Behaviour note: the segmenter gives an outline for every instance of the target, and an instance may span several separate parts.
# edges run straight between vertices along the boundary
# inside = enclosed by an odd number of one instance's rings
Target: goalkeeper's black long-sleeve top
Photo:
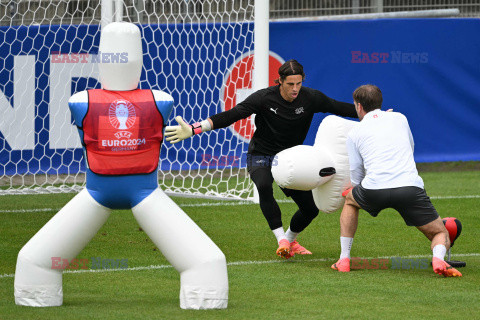
[[[297,97],[291,102],[284,100],[280,93],[280,86],[278,85],[256,91],[232,109],[217,114],[210,117],[214,129],[227,127],[237,121],[256,113],[255,120],[256,129],[249,145],[248,153],[270,155],[274,155],[283,150],[303,143],[306,137],[314,114],[318,112],[329,113],[345,117],[358,118],[353,104],[336,101],[328,97],[320,91],[306,87],[301,88]]]

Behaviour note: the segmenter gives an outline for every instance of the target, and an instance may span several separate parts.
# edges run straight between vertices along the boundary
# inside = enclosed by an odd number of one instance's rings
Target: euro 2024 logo
[[[132,127],[135,123],[136,119],[135,109],[129,101],[125,100],[116,100],[109,106],[109,119],[112,126],[117,129],[122,130],[127,130]],[[123,138],[129,138],[133,134],[128,131],[120,131],[114,134],[118,139]]]

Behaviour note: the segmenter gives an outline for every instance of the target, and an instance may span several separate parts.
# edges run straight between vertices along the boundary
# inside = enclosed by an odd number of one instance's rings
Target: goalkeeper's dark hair
[[[383,99],[381,90],[377,86],[369,84],[367,84],[359,87],[354,91],[353,96],[354,101],[361,104],[365,112],[369,112],[376,109],[380,109],[382,105]]]
[[[280,83],[280,80],[284,81],[286,77],[293,75],[301,75],[303,81],[305,78],[305,74],[303,70],[303,66],[297,61],[293,59],[287,61],[278,69],[279,79],[274,80],[276,84]]]

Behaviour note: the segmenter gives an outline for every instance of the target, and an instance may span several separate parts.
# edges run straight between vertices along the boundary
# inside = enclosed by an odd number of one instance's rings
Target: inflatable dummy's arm
[[[300,190],[312,190],[314,200],[319,210],[328,213],[334,212],[343,206],[345,200],[342,196],[342,192],[351,187],[350,176],[349,158],[346,143],[348,133],[358,122],[344,119],[336,116],[327,116],[322,122],[319,127],[315,141],[314,146],[296,146],[285,150],[277,154],[277,165],[272,167],[272,173],[275,180],[278,185],[284,188]]]
[[[169,118],[173,109],[174,103],[173,97],[169,94],[163,91],[157,90],[152,90],[152,91],[157,108],[163,117],[164,125],[165,126],[168,121]]]
[[[74,123],[78,128],[81,128],[83,120],[88,110],[88,91],[82,91],[77,93],[76,93],[69,98],[68,105],[70,110],[73,117]]]

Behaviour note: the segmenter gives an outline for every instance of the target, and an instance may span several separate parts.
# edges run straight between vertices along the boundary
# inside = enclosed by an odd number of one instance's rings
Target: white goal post
[[[0,60],[3,69],[0,73],[0,195],[11,194],[70,192],[82,190],[84,183],[85,164],[77,130],[72,124],[67,102],[74,92],[100,87],[96,63],[101,25],[123,20],[135,23],[141,28],[143,37],[144,63],[140,87],[164,90],[174,96],[175,106],[170,119],[180,115],[190,124],[232,107],[254,90],[268,86],[269,47],[268,38],[269,0],[207,0],[203,1],[171,0],[150,1],[146,0],[56,1],[34,1],[19,0],[16,7],[0,11]],[[253,131],[251,118],[224,129],[216,130],[196,136],[174,145],[164,141],[161,154],[161,166],[158,172],[160,187],[169,194],[222,199],[254,199],[254,188],[246,170],[246,155],[249,139]],[[252,74],[253,65],[257,66]]]

